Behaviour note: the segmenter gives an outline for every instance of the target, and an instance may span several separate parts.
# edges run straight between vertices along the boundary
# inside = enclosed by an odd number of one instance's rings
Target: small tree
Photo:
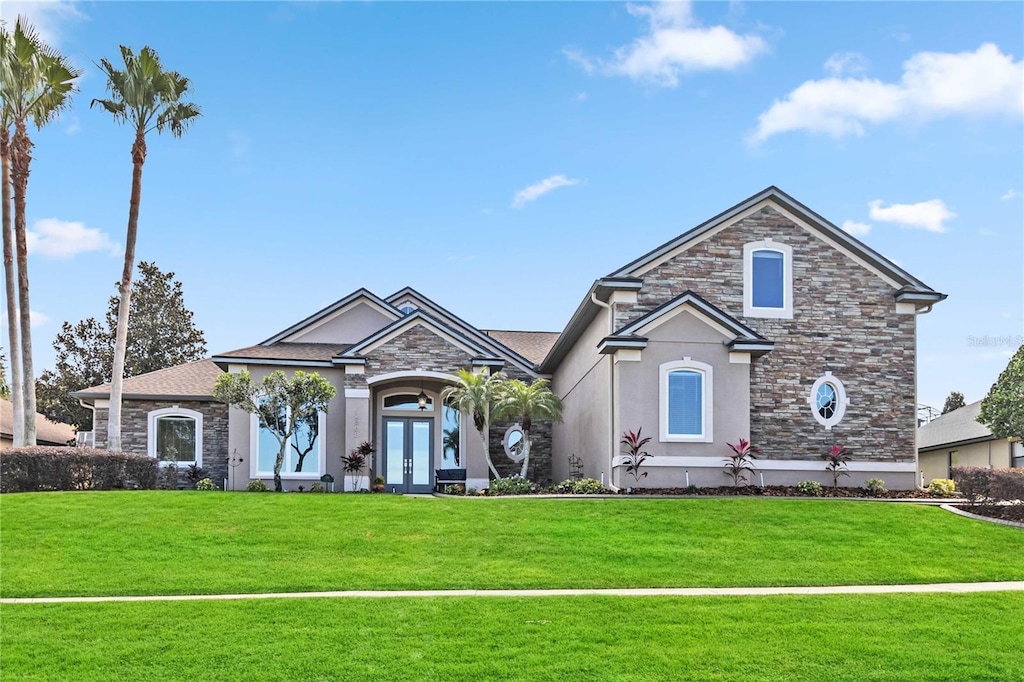
[[[977,421],[986,425],[997,438],[1024,438],[1024,345],[1020,346],[991,388],[988,394],[982,401]]]
[[[726,443],[733,453],[725,459],[725,469],[724,473],[732,478],[734,487],[738,487],[740,481],[747,482],[747,474],[753,474],[755,470],[752,460],[756,459],[755,454],[761,451],[745,439],[740,438],[737,444]]]
[[[847,463],[850,458],[850,453],[848,449],[837,444],[832,444],[829,454],[825,455],[826,465],[826,470],[833,476],[833,490],[838,490],[838,479],[842,476],[849,476]]]
[[[640,468],[644,461],[652,456],[642,449],[653,439],[650,437],[642,437],[642,427],[636,432],[628,431],[624,433],[620,442],[625,451],[624,456],[626,459],[626,472],[634,477],[635,481],[638,483],[640,479],[647,476],[648,472],[640,473]]]
[[[532,442],[531,434],[533,418],[549,418],[557,422],[562,421],[562,400],[550,390],[548,379],[537,379],[530,384],[514,379],[504,382],[499,391],[494,407],[495,416],[499,418],[509,418],[518,420],[523,432],[522,449],[523,458],[520,476],[526,478],[529,464]]]
[[[346,456],[344,455],[340,457],[343,464],[344,472],[350,476],[350,486],[353,492],[357,490],[358,480],[363,471],[366,467],[375,451],[373,444],[368,441],[363,441]]]
[[[500,389],[505,380],[505,373],[499,372],[491,375],[480,372],[473,372],[460,369],[455,374],[456,384],[444,388],[441,394],[441,400],[462,413],[471,415],[476,429],[482,441],[486,460],[489,470],[495,479],[501,478],[491,459],[487,433],[491,405],[495,400]]]
[[[247,371],[223,374],[218,377],[213,394],[216,400],[257,415],[261,425],[269,430],[278,442],[279,448],[274,467],[274,477],[275,491],[282,492],[281,473],[286,451],[295,433],[297,424],[311,415],[327,411],[329,402],[336,394],[335,388],[325,379],[317,373],[308,373],[298,369],[290,379],[279,370],[270,373],[260,382],[255,382]]]
[[[942,410],[942,414],[946,414],[952,411],[965,406],[965,402],[964,395],[960,392],[956,391],[952,391],[946,399]]]

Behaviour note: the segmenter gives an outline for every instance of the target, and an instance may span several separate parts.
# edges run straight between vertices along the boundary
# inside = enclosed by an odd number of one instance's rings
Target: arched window
[[[829,430],[841,421],[845,413],[846,408],[849,403],[843,383],[832,375],[831,371],[826,371],[824,375],[815,381],[807,398],[815,420]]]
[[[171,407],[151,411],[148,416],[147,453],[162,463],[174,462],[177,466],[202,465],[202,432],[203,416],[200,412],[178,407]]]
[[[752,317],[792,318],[793,312],[792,261],[792,247],[766,239],[744,245],[744,316]]]
[[[713,442],[712,416],[713,394],[713,370],[711,365],[693,360],[687,357],[682,360],[661,364],[660,369],[660,434],[662,442]]]

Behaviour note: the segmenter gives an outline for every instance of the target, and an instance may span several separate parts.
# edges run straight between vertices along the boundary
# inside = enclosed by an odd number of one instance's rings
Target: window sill
[[[793,309],[785,308],[772,308],[744,307],[744,317],[757,318],[782,319],[793,319]]]
[[[702,435],[696,436],[682,436],[667,434],[663,434],[660,438],[660,442],[667,443],[713,443],[713,439],[707,436]]]

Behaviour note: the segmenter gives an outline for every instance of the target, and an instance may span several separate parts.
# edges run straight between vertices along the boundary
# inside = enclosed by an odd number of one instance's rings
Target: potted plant
[[[384,476],[376,476],[374,480],[371,488],[373,492],[380,493],[384,492],[386,488],[386,484]]]

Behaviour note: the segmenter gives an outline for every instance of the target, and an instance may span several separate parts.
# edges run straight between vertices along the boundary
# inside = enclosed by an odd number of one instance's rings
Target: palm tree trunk
[[[531,446],[532,445],[530,435],[528,428],[524,426],[523,429],[523,451],[524,457],[520,475],[520,477],[525,479],[527,476]]]
[[[489,468],[495,479],[499,480],[502,478],[499,472],[498,472],[491,459],[489,449],[489,445],[486,430],[479,430],[478,432],[481,438],[483,444],[486,461]]]
[[[11,366],[11,399],[13,407],[13,447],[20,447],[24,446],[24,398],[22,386],[22,368],[20,348],[20,339],[14,263],[14,249],[13,228],[11,220],[11,186],[10,131],[5,126],[0,132],[0,162],[2,162],[2,235],[8,333],[8,344]]]
[[[24,121],[17,121],[15,128],[11,156],[14,191],[14,220],[17,266],[18,293],[22,370],[24,446],[36,446],[36,426],[35,421],[36,407],[32,349],[28,267],[27,263],[26,208],[27,185],[30,169],[32,143],[28,136]]]
[[[129,213],[122,278],[119,286],[120,296],[114,351],[110,399],[107,445],[108,449],[118,451],[122,450],[121,431],[121,420],[123,385],[127,345],[132,277],[134,263],[141,196],[142,173],[146,155],[145,129],[139,128],[132,148],[133,172]]]

